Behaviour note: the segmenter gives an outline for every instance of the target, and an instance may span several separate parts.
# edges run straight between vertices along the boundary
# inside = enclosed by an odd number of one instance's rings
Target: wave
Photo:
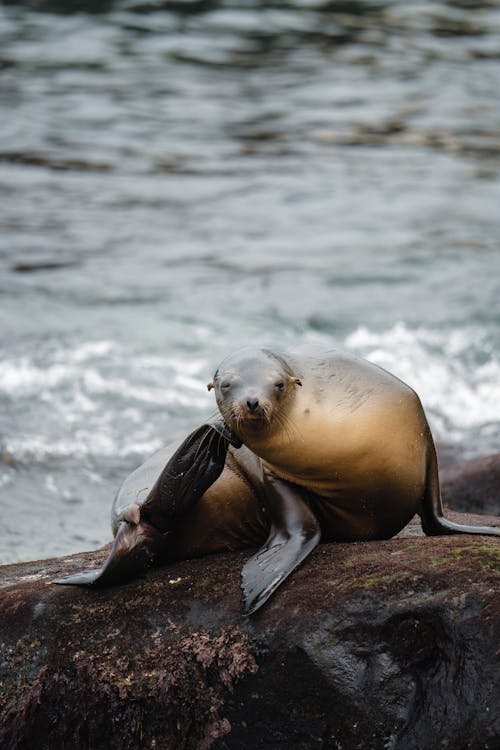
[[[402,323],[397,323],[389,329],[378,333],[363,325],[347,336],[344,342],[346,348],[355,352],[393,373],[411,386],[418,394],[428,415],[431,426],[438,439],[446,442],[463,443],[468,453],[475,453],[498,450],[498,429],[500,421],[500,359],[488,334],[474,326],[442,331],[421,327],[412,329]]]
[[[129,350],[109,341],[98,341],[41,352],[34,356],[4,357],[0,364],[0,395],[12,417],[2,437],[0,447],[20,461],[27,460],[43,461],[49,456],[63,459],[69,457],[146,455],[175,437],[182,424],[213,408],[201,373],[207,370],[207,363],[201,359],[186,360],[173,356],[131,355]]]
[[[1,447],[18,460],[43,461],[47,458],[144,456],[186,431],[187,427],[206,417],[214,408],[212,397],[205,390],[211,352],[204,352],[205,356],[163,356],[147,352],[135,354],[111,341],[93,341],[70,347],[58,347],[35,356],[5,357],[0,364],[0,397],[6,402],[8,418]],[[470,455],[498,449],[497,433],[500,420],[500,358],[487,334],[473,327],[442,331],[421,327],[411,328],[403,323],[379,332],[362,325],[337,342],[325,334],[303,332],[303,339],[325,348],[340,345],[387,369],[413,387],[421,398],[435,436],[444,443],[461,444]]]

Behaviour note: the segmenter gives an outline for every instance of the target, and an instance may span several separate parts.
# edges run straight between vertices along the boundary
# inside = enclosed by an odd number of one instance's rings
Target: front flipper
[[[165,534],[160,532],[149,524],[142,522],[136,525],[123,521],[119,525],[110,554],[102,567],[78,573],[65,578],[55,579],[53,583],[65,585],[80,585],[100,587],[104,587],[121,583],[151,568],[161,555],[161,550],[165,543]]]
[[[244,610],[247,615],[254,613],[262,606],[277,588],[310,553],[320,541],[320,528],[317,520],[305,501],[299,488],[277,477],[265,470],[263,486],[266,500],[272,519],[270,534],[265,544],[244,566],[242,572],[242,587],[244,595]]]

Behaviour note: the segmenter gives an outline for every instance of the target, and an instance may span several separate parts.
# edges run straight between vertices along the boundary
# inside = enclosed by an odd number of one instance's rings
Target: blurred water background
[[[389,368],[419,391],[437,439],[457,459],[499,450],[500,390],[500,2],[257,1],[54,0],[0,5],[0,401],[0,562],[64,554],[98,546],[109,539],[109,508],[116,489],[126,474],[154,450],[199,423],[214,405],[205,385],[221,357],[240,345],[345,347]]]

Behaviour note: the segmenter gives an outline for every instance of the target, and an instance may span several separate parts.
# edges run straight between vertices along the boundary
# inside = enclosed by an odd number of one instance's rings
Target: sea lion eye
[[[279,382],[275,384],[276,389],[283,391],[285,386],[283,382]]]

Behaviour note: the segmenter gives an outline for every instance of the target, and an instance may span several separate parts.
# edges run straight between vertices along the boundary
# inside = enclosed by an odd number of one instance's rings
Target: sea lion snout
[[[268,423],[272,417],[273,409],[273,403],[265,393],[250,392],[243,390],[240,394],[236,395],[231,404],[229,418],[233,417],[240,423],[250,423],[263,422]]]
[[[246,404],[249,411],[252,413],[256,412],[259,406],[259,399],[255,397],[249,397],[251,398],[247,398]]]

